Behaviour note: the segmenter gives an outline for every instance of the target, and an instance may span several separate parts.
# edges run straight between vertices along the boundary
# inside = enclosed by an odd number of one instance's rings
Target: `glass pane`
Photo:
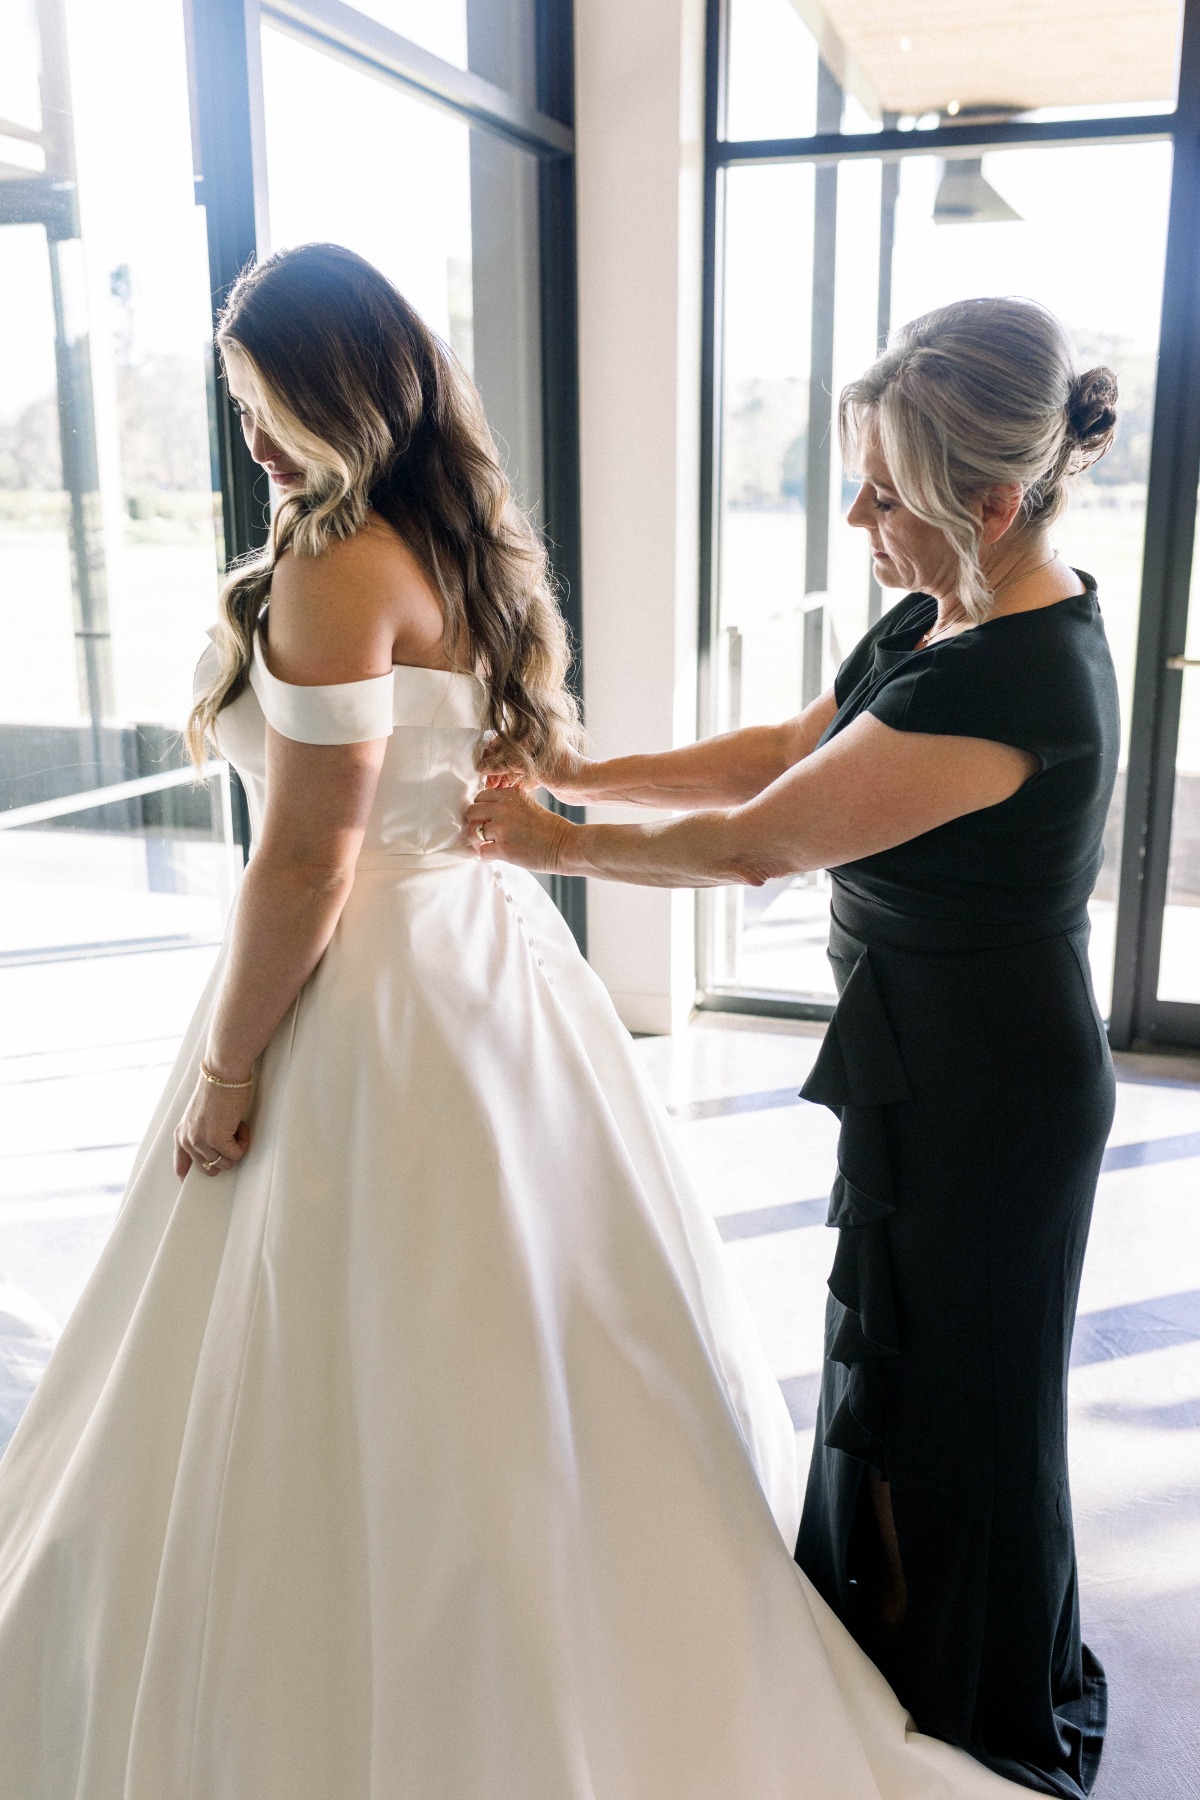
[[[1106,1011],[1111,988],[1126,761],[1130,720],[1171,162],[1168,144],[1007,152],[982,159],[981,176],[1017,218],[942,224],[936,214],[947,165],[929,157],[903,163],[897,214],[893,302],[896,321],[973,292],[1029,293],[1051,307],[1070,329],[1083,364],[1106,362],[1117,371],[1121,386],[1121,421],[1116,446],[1075,491],[1070,508],[1055,530],[1056,544],[1071,562],[1095,574],[1118,677],[1122,718],[1121,770],[1106,832],[1105,861],[1092,905],[1092,963],[1098,998]],[[1073,260],[1060,255],[1066,230],[1095,246],[1096,262],[1083,280]]]
[[[219,568],[208,406],[210,316],[203,215],[195,207],[182,12],[157,0],[116,0],[109,9],[68,8],[65,39],[53,28],[56,8],[38,4],[9,9],[0,38],[0,96],[9,121],[30,135],[3,141],[6,180],[0,186],[0,278],[7,308],[0,359],[0,808],[8,812],[180,766],[178,732],[189,706],[192,670],[215,610]],[[138,863],[151,890],[178,898],[188,891],[190,865],[152,847],[145,831],[155,799],[139,799],[92,818],[96,856],[75,825],[22,831],[0,841],[1,957],[129,932],[102,899],[108,864]],[[112,107],[112,97],[131,77],[143,73],[137,107]],[[62,918],[60,900],[77,919],[65,936],[51,922]]]
[[[790,0],[731,0],[729,12],[726,133],[732,139],[804,136],[816,131],[816,108],[818,55],[816,41]]]
[[[1054,536],[1065,557],[1096,576],[1120,686],[1124,730],[1129,724],[1171,161],[1168,144],[1012,151],[985,157],[970,173],[996,200],[951,218],[943,203],[948,165],[929,156],[898,164],[847,163],[834,173],[795,166],[731,170],[727,193],[722,543],[716,640],[718,728],[782,716],[819,691],[868,622],[900,595],[872,592],[863,534],[847,530],[841,517],[854,490],[839,467],[824,416],[810,456],[809,395],[824,386],[831,395],[872,359],[877,331],[957,298],[989,293],[1026,293],[1048,304],[1069,326],[1084,365],[1102,361],[1116,368],[1123,388],[1119,442],[1077,491]],[[832,991],[819,954],[828,897],[818,878],[709,899],[708,984],[827,996]],[[1102,1006],[1110,993],[1124,784],[1125,753],[1106,836],[1106,858],[1093,907],[1093,967]],[[816,492],[821,515],[808,518],[805,494],[821,477],[827,454],[830,525],[823,549],[824,494]],[[1060,250],[1066,234],[1093,247],[1086,273]],[[836,196],[835,253],[829,211]]]
[[[1124,0],[1091,0],[1086,8],[1063,6],[1059,0],[1009,0],[982,9],[968,0],[900,0],[896,4],[866,7],[856,0],[731,0],[728,131],[731,138],[806,134],[817,129],[856,131],[888,124],[904,129],[1012,118],[1094,117],[1174,108],[1183,0],[1147,0],[1133,8]],[[820,124],[815,123],[817,45],[830,77],[846,100],[839,126],[837,104]]]
[[[533,105],[536,97],[535,24],[536,0],[361,0],[356,9],[459,68],[468,69]]]
[[[0,341],[0,1136],[0,1268],[5,1276],[0,1318],[0,1444],[7,1438],[56,1329],[71,1309],[108,1233],[136,1146],[214,956],[238,870],[223,780],[202,788],[178,768],[192,672],[217,604],[218,562],[208,411],[210,304],[203,215],[195,205],[182,8],[178,0],[111,0],[103,6],[21,0],[0,10],[0,282],[5,316]],[[136,790],[98,805],[98,787]]]
[[[219,944],[243,855],[235,840],[224,771],[207,783],[196,783],[188,770],[177,785],[167,770],[168,787],[136,798],[91,805],[87,794],[57,803],[79,808],[25,825],[18,824],[18,808],[0,816],[0,891],[4,913],[4,945],[0,965],[76,960],[80,955]]]
[[[796,165],[731,170],[726,192],[725,364],[723,390],[719,600],[715,629],[716,732],[796,713],[800,704],[804,637],[805,449],[809,400],[808,367],[812,282],[815,171]],[[707,900],[713,985],[764,985],[746,939],[786,884],[772,883],[754,890],[727,889]],[[789,932],[788,949],[799,949]]]
[[[376,78],[269,27],[262,32],[271,240],[277,248],[307,241],[336,241],[357,250],[385,273],[462,360],[480,387],[492,428],[507,458],[510,477],[524,502],[536,511],[541,497],[542,469],[537,158],[414,98],[395,84]],[[420,180],[396,179],[383,206],[376,185],[363,179],[364,169],[420,170]]]
[[[1159,999],[1200,1004],[1200,666],[1183,670],[1181,711],[1177,743],[1171,841],[1158,982]],[[1193,559],[1185,657],[1200,665],[1200,542]]]
[[[17,0],[5,10],[3,32],[4,55],[0,60],[0,119],[24,129],[40,132],[42,124],[42,92],[39,78],[41,58],[40,34],[33,0]],[[45,166],[44,146],[24,140],[27,146],[23,156],[19,147],[23,140],[4,136],[3,157],[17,156],[19,166]]]
[[[49,247],[41,224],[4,224],[0,226],[0,280],[11,328],[0,334],[0,392],[5,415],[0,426],[0,643],[0,745],[8,739],[8,755],[0,750],[0,778],[12,779],[16,726],[77,725],[81,716],[72,582],[69,497],[63,492],[55,352],[56,336]],[[0,791],[0,804],[14,804],[6,788]],[[26,743],[37,766],[36,737]]]

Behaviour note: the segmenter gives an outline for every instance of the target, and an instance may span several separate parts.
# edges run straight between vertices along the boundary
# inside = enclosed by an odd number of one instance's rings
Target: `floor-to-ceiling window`
[[[90,948],[213,939],[231,894],[220,785],[201,793],[177,782],[176,731],[188,703],[194,649],[214,611],[219,573],[207,391],[211,380],[207,254],[194,203],[183,18],[178,8],[130,0],[100,10],[66,0],[31,0],[7,11],[0,80],[0,281],[5,319],[0,338],[0,808],[0,964],[78,955]],[[112,104],[132,76],[139,91],[137,106]]]
[[[796,712],[823,689],[864,628],[900,596],[874,585],[864,540],[844,524],[853,485],[836,452],[836,395],[902,321],[955,298],[987,293],[1024,293],[1047,303],[1068,325],[1084,365],[1105,361],[1120,374],[1123,418],[1115,450],[1079,488],[1055,537],[1069,560],[1096,574],[1121,688],[1124,754],[1093,911],[1092,961],[1101,1004],[1123,1012],[1123,1036],[1134,1031],[1127,1000],[1114,991],[1120,897],[1124,894],[1121,967],[1129,968],[1130,874],[1142,881],[1148,793],[1137,759],[1148,738],[1175,730],[1162,708],[1147,709],[1148,615],[1167,617],[1182,560],[1162,569],[1147,555],[1153,481],[1160,492],[1192,452],[1178,421],[1163,411],[1159,379],[1196,383],[1182,327],[1163,335],[1188,273],[1195,231],[1197,28],[1190,6],[1183,85],[1179,77],[1184,6],[1175,2],[1135,10],[1101,3],[1083,14],[1051,3],[979,10],[960,3],[866,9],[836,0],[711,0],[709,30],[707,449],[701,715],[707,729],[727,729]],[[706,895],[701,915],[701,985],[710,1004],[821,1013],[833,999],[825,955],[828,878],[817,875]],[[1162,967],[1163,997],[1200,999],[1200,885],[1190,867],[1200,795],[1185,699]],[[1155,1029],[1143,977],[1137,1034]],[[1179,675],[1156,665],[1155,694]]]
[[[266,481],[247,455],[211,353],[214,311],[249,259],[297,242],[333,238],[363,252],[396,281],[474,375],[515,488],[547,535],[569,620],[578,632],[571,7],[568,0],[374,0],[358,9],[326,0],[16,0],[0,16],[0,946],[0,1444],[24,1400],[41,1345],[69,1310],[110,1226],[137,1140],[213,960],[244,859],[245,819],[236,782],[218,763],[196,784],[179,736],[225,566],[264,539],[271,505]],[[557,882],[555,896],[582,937],[582,883]]]

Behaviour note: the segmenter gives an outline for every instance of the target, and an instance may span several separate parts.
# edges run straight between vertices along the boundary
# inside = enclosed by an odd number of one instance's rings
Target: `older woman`
[[[1066,1377],[1082,1257],[1114,1097],[1111,1063],[1089,976],[1086,918],[1118,756],[1118,695],[1093,580],[1059,559],[1048,538],[1071,476],[1105,451],[1115,428],[1116,381],[1104,368],[1077,375],[1064,329],[1031,301],[986,299],[950,305],[909,324],[841,401],[842,447],[864,478],[849,521],[868,532],[880,583],[912,590],[858,643],[830,690],[785,726],[744,730],[674,753],[595,763],[571,754],[540,774],[563,800],[641,802],[687,815],[641,826],[571,823],[540,808],[494,764],[491,785],[468,811],[465,839],[479,855],[541,869],[669,887],[748,882],[825,867],[834,874],[830,952],[841,998],[804,1095],[838,1112],[842,1125],[830,1220],[840,1233],[831,1279],[821,1412],[796,1558],[886,1673],[922,1729],[966,1748],[997,1771],[1040,1792],[1075,1797],[1092,1788],[1105,1728],[1105,1676],[1081,1640],[1066,1456]]]

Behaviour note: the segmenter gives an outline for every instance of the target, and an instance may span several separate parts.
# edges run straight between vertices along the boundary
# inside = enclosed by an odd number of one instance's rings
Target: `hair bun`
[[[1114,438],[1117,420],[1118,383],[1114,372],[1105,366],[1097,366],[1076,377],[1069,392],[1066,409],[1069,434],[1079,450],[1079,467],[1089,466],[1108,450]]]

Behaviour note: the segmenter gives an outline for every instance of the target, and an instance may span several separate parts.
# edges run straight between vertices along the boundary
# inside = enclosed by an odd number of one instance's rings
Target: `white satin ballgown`
[[[964,1756],[913,1732],[892,1694],[791,1561],[799,1507],[792,1427],[712,1225],[690,1193],[664,1117],[601,986],[533,877],[454,852],[462,805],[472,791],[483,695],[474,678],[414,668],[335,688],[295,688],[272,677],[258,648],[250,685],[220,716],[220,746],[243,774],[255,818],[264,804],[264,725],[311,743],[390,738],[356,881],[329,948],[262,1058],[249,1155],[220,1179],[172,1173],[172,1131],[193,1086],[222,965],[214,971],[147,1134],[110,1241],[0,1467],[0,1800],[910,1800],[1018,1792]]]

